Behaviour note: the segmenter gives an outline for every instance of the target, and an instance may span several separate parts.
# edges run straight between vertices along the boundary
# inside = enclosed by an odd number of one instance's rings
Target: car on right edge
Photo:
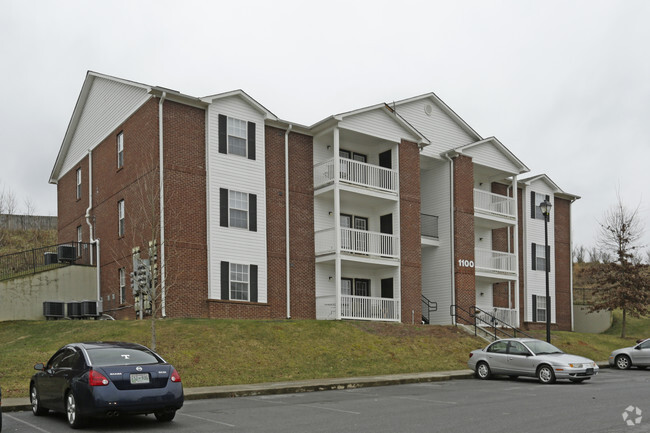
[[[650,338],[647,338],[634,346],[618,349],[611,353],[608,361],[610,366],[623,370],[629,369],[630,367],[634,366],[641,369],[644,369],[650,365]]]

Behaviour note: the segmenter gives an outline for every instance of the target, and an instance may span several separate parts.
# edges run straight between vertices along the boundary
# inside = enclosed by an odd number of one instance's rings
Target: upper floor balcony
[[[505,276],[511,278],[516,276],[517,272],[516,265],[517,267],[516,255],[512,253],[475,248],[475,261],[476,273],[485,276]]]
[[[338,160],[340,164],[339,177],[339,181],[343,183],[378,190],[382,192],[394,193],[398,193],[398,175],[397,171],[379,166],[345,158],[332,159],[319,163],[314,166],[314,190],[334,182],[335,178],[335,161]]]
[[[340,228],[341,252],[353,254],[360,254],[385,258],[399,258],[399,238],[394,235],[349,228]],[[321,255],[335,253],[336,249],[335,228],[327,228],[329,229],[320,230],[315,233],[315,251],[316,255]]]
[[[479,224],[494,228],[502,227],[506,225],[511,225],[516,223],[516,203],[514,198],[478,189],[474,189],[474,215],[483,221]]]

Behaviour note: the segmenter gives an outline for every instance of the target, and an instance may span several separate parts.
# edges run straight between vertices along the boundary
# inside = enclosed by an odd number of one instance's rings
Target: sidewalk
[[[190,400],[276,394],[348,389],[367,387],[426,382],[442,381],[454,379],[464,379],[473,377],[473,372],[468,369],[451,371],[415,373],[344,378],[318,379],[284,382],[202,387],[190,388],[184,388],[185,400]],[[2,410],[6,412],[30,410],[31,406],[29,398],[2,398]]]

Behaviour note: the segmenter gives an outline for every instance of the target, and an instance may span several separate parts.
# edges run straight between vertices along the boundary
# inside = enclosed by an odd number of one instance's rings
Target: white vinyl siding
[[[145,89],[124,83],[99,77],[95,77],[88,93],[83,111],[80,115],[74,134],[70,139],[69,146],[59,172],[59,177],[68,172],[86,156],[89,149],[93,149],[107,137],[136,110],[150,98]]]
[[[513,174],[518,174],[520,170],[510,159],[506,157],[503,150],[493,143],[488,141],[475,146],[470,147],[463,151],[463,154],[472,158],[473,163],[500,170]]]
[[[266,203],[266,197],[264,141],[264,115],[255,109],[239,96],[231,96],[216,100],[207,108],[207,147],[208,251],[209,299],[221,299],[221,262],[257,264],[257,302],[263,303],[267,302]],[[257,206],[256,211],[257,231],[252,231],[220,226],[220,191],[224,189],[231,191],[245,191],[250,201],[250,195],[255,193]],[[219,115],[255,123],[255,160],[236,155],[219,153]]]
[[[392,117],[387,113],[385,108],[376,108],[378,109],[368,111],[353,115],[344,117],[343,121],[339,123],[339,128],[355,131],[386,140],[399,143],[402,138],[414,142],[418,142],[419,138],[400,124]]]

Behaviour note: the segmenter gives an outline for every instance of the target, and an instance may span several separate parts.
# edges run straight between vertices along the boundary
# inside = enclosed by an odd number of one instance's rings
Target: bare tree
[[[575,263],[584,263],[585,261],[586,253],[586,249],[583,245],[579,245],[574,248],[573,253],[573,258]]]
[[[650,280],[647,267],[639,263],[636,252],[641,248],[639,242],[643,234],[643,227],[639,218],[638,208],[631,210],[624,206],[619,196],[618,203],[606,212],[600,223],[599,244],[603,250],[613,255],[616,259],[611,262],[605,262],[594,268],[594,277],[602,286],[602,290],[597,291],[597,299],[591,309],[593,311],[618,308],[622,310],[622,321],[621,338],[625,338],[626,328],[626,318],[628,314],[634,318],[648,313],[648,305],[650,301]]]

